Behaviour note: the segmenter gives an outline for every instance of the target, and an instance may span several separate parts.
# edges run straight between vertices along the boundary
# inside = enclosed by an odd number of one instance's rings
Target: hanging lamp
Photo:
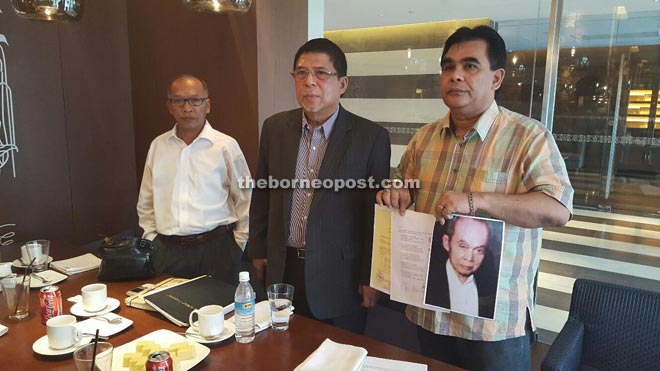
[[[188,9],[199,12],[212,13],[246,13],[250,8],[252,0],[182,0],[183,3]]]
[[[83,0],[12,0],[12,5],[17,14],[22,17],[35,20],[50,21],[56,21],[65,22],[78,20],[82,16]]]

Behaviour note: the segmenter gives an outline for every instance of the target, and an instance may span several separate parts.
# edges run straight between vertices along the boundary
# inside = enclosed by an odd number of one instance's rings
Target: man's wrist
[[[474,199],[473,194],[474,193],[470,192],[468,194],[469,213],[469,215],[474,216],[476,215],[476,210],[474,204]]]

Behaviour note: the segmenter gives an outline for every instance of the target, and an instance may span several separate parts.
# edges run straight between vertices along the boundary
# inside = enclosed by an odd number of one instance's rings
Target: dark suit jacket
[[[307,300],[311,311],[318,318],[334,318],[347,313],[359,305],[361,299],[357,292],[360,283],[368,284],[371,255],[373,227],[373,211],[377,189],[345,189],[337,192],[329,189],[315,189],[307,221],[306,238],[305,279]],[[379,125],[351,113],[340,107],[319,172],[319,179],[367,179],[372,176],[377,183],[389,177],[390,144],[388,132]],[[284,274],[293,189],[261,189],[255,188],[252,195],[250,213],[250,236],[247,249],[249,258],[268,258],[266,285],[282,281]],[[255,179],[294,179],[302,122],[302,109],[296,109],[274,115],[265,121],[262,130],[258,163]]]
[[[435,306],[451,309],[450,296],[446,266],[446,260],[432,258],[429,267],[429,274],[427,282],[426,303]],[[478,316],[493,319],[494,315],[497,281],[497,276],[487,275],[482,272],[479,274],[485,264],[491,264],[485,260],[482,264],[478,271],[474,273],[474,279],[477,287],[479,304],[478,305]]]

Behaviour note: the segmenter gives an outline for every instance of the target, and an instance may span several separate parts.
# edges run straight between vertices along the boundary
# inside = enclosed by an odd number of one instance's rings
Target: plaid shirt
[[[530,192],[542,192],[556,199],[572,211],[573,188],[570,184],[564,162],[551,133],[537,121],[500,107],[494,101],[463,139],[457,136],[451,128],[449,114],[435,122],[424,126],[417,132],[408,145],[394,177],[400,179],[420,179],[420,188],[414,191],[415,211],[432,214],[442,192],[446,190],[462,192],[493,192],[507,194],[520,194]],[[539,255],[542,239],[542,228],[526,229],[507,223],[504,232],[501,268],[496,307],[495,320],[488,320],[455,313],[427,310],[409,305],[406,311],[407,319],[434,333],[459,337],[472,340],[496,341],[525,335],[526,309],[532,314],[534,306],[533,282],[539,265]]]

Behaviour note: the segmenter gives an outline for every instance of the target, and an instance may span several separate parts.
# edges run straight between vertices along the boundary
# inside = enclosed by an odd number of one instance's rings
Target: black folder
[[[162,314],[171,321],[180,326],[189,326],[189,315],[194,309],[198,309],[204,306],[213,304],[223,306],[225,314],[234,310],[234,297],[236,286],[231,285],[221,280],[206,275],[195,278],[175,286],[169,287],[157,292],[144,296],[144,301]]]

